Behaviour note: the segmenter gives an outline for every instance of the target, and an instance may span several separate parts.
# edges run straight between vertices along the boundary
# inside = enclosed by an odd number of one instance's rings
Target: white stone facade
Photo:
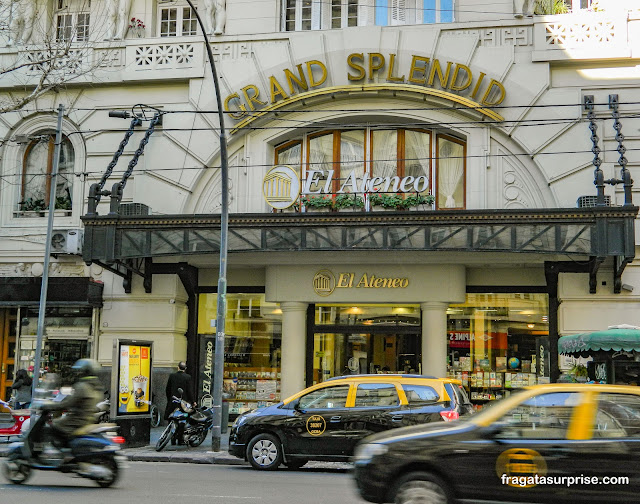
[[[283,31],[285,2],[266,0],[247,2],[227,0],[225,33],[210,36],[222,92],[231,112],[278,105],[285,112],[248,121],[245,127],[234,130],[244,119],[227,116],[231,213],[271,212],[262,195],[262,178],[273,165],[275,147],[304,133],[349,125],[397,124],[418,125],[457,136],[466,142],[466,209],[573,208],[579,195],[595,195],[590,134],[582,102],[585,95],[594,95],[605,179],[619,176],[617,145],[607,96],[618,94],[629,167],[633,178],[640,181],[639,136],[640,71],[634,62],[640,55],[640,15],[637,11],[583,12],[554,16],[514,17],[513,0],[455,0],[453,22],[377,25],[373,1],[361,2],[356,26],[331,29],[329,9],[313,12],[320,25],[311,30]],[[108,112],[144,104],[166,113],[127,182],[123,203],[146,203],[155,215],[220,213],[219,138],[215,96],[201,33],[162,37],[162,1],[132,0],[129,16],[145,24],[141,37],[130,30],[122,40],[110,40],[106,1],[91,1],[88,41],[73,42],[62,69],[71,76],[64,85],[17,110],[0,115],[0,277],[36,276],[42,263],[46,219],[28,215],[20,208],[25,182],[21,169],[30,138],[55,129],[57,105],[65,105],[64,133],[73,146],[72,210],[55,218],[54,230],[82,229],[81,217],[86,211],[89,186],[100,179],[117,148],[130,121],[108,117]],[[155,366],[171,366],[186,356],[187,296],[177,275],[156,275],[151,294],[145,293],[141,279],[134,275],[132,294],[124,293],[121,279],[97,265],[85,266],[80,256],[63,254],[53,259],[52,275],[91,277],[104,283],[104,306],[96,312],[93,355],[107,365],[111,360],[112,338],[134,338],[155,341]],[[558,328],[560,335],[605,328],[620,323],[639,325],[640,271],[637,260],[627,266],[622,281],[635,289],[614,295],[611,266],[607,263],[598,271],[598,293],[589,295],[588,274],[560,274]],[[499,254],[467,254],[456,257],[465,268],[468,285],[545,285],[542,257],[530,259]],[[0,65],[37,59],[44,36],[55,30],[56,15],[84,13],[81,1],[67,0],[64,9],[55,10],[56,2],[37,1],[36,25],[28,42],[12,44],[7,12],[0,36]],[[265,286],[269,268],[293,262],[318,266],[335,260],[328,252],[296,257],[286,253],[229,257],[229,286]],[[409,83],[414,56],[471,69],[474,86],[482,73],[485,79],[472,100],[473,86],[457,91],[436,82],[432,86]],[[0,83],[2,102],[22,96],[41,72],[35,63],[5,75]],[[200,286],[215,286],[217,275],[217,256],[203,256],[187,260],[200,269]],[[141,140],[147,121],[134,133],[105,189],[121,176]],[[325,81],[306,91],[287,84],[285,70],[320,80],[321,65],[326,69]],[[451,258],[406,253],[400,261],[409,264],[448,264]],[[492,95],[481,102],[491,78],[504,87],[504,100],[492,107]],[[299,300],[282,297],[269,300],[289,304],[282,311],[300,317]],[[384,55],[385,67],[371,73],[367,65],[371,54]],[[622,186],[605,187],[613,205],[623,204]],[[287,385],[283,361],[283,391],[301,386],[300,364],[291,372],[296,385]],[[356,264],[371,257],[362,253],[342,257],[340,263]],[[375,256],[376,264],[392,264],[398,257],[382,252]],[[348,60],[355,53],[366,75],[355,81],[358,70]],[[103,197],[98,213],[108,213],[109,197]],[[414,299],[432,313],[431,299]],[[481,108],[502,116],[499,121],[475,109]],[[309,73],[307,62],[321,62],[313,74]],[[447,92],[425,94],[423,89]],[[441,327],[429,319],[424,325]],[[291,352],[299,359],[300,347]]]

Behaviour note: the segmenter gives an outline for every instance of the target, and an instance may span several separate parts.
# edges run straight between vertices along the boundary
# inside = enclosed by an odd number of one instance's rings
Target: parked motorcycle
[[[97,423],[110,423],[110,393],[107,391],[105,391],[105,399],[97,404],[95,416]]]
[[[7,436],[20,436],[23,432],[23,425],[28,427],[30,415],[30,410],[26,409],[21,409],[17,410],[12,408],[10,403],[0,400],[0,437]]]
[[[22,442],[12,443],[2,467],[3,474],[11,482],[15,484],[25,483],[31,475],[33,470],[56,471],[75,474],[95,481],[100,487],[108,487],[114,484],[118,478],[120,469],[126,460],[124,456],[119,455],[120,445],[124,443],[124,438],[116,435],[117,426],[113,424],[88,425],[81,434],[70,440],[67,447],[60,446],[60,440],[49,438],[47,425],[50,421],[56,408],[56,401],[46,400],[37,403],[38,414],[33,417],[30,429],[26,433]]]
[[[178,397],[173,396],[172,402],[177,405],[176,409],[170,414],[168,419],[169,423],[158,440],[155,447],[156,451],[161,451],[172,439],[178,442],[182,441],[186,445],[192,447],[198,447],[205,439],[209,430],[211,430],[213,425],[213,413],[211,408],[199,407],[195,408],[188,402]],[[178,389],[181,396],[182,394],[182,389]],[[181,440],[179,439],[181,430],[182,432]]]

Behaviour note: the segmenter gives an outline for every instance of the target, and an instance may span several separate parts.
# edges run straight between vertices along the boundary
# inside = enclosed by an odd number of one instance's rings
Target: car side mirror
[[[291,405],[294,410],[298,412],[302,412],[302,411],[299,404],[300,403],[300,399],[299,398],[292,401]]]

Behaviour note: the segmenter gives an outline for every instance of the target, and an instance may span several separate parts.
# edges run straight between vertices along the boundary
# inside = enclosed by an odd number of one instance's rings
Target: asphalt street
[[[261,472],[253,470],[247,466],[236,466],[142,462],[129,462],[120,479],[113,488],[101,489],[91,481],[69,475],[36,471],[26,484],[18,486],[6,483],[0,478],[0,501],[8,503],[35,502],[41,501],[50,504],[159,504],[170,503],[203,504],[281,504],[289,502],[303,502],[307,504],[326,504],[365,503],[357,494],[350,473],[344,469],[324,469],[304,468],[297,471],[281,470],[270,472]]]

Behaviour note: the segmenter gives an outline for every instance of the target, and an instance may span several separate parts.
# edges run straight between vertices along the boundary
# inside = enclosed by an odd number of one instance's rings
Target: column
[[[448,307],[448,303],[442,302],[426,302],[421,304],[422,316],[422,374],[438,377],[446,377],[447,373],[447,320],[446,311]]]
[[[299,302],[282,302],[280,305],[282,312],[281,370],[281,398],[284,399],[305,388],[306,337],[306,313],[308,304]]]

